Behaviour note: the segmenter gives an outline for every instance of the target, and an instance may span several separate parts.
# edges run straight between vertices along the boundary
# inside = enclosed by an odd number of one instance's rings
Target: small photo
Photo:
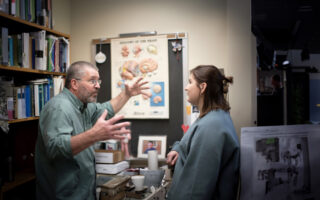
[[[153,150],[157,150],[158,153],[161,154],[161,142],[163,141],[159,140],[158,141],[156,140],[143,140],[143,154],[148,154],[148,151]]]
[[[147,158],[148,156],[148,151],[155,150],[157,150],[159,159],[160,158],[165,158],[166,148],[166,136],[139,136],[138,151],[138,157],[141,158]]]

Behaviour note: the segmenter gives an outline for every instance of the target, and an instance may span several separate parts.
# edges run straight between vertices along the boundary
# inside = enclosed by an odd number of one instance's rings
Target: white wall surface
[[[71,6],[70,10],[71,16],[70,28],[71,32],[71,62],[79,60],[84,60],[91,61],[91,45],[92,39],[117,37],[121,33],[126,33],[148,31],[157,31],[158,34],[165,33],[185,32],[188,34],[189,56],[188,61],[190,70],[200,64],[212,64],[225,69],[225,73],[234,77],[234,83],[230,88],[230,92],[229,96],[231,107],[231,113],[238,135],[240,132],[240,127],[248,126],[252,126],[255,119],[255,70],[255,48],[251,31],[251,0],[244,0],[240,2],[236,0],[118,0],[71,0]],[[60,22],[64,25],[69,23],[55,16],[57,27]],[[65,2],[61,0],[53,0],[61,6],[64,6]]]
[[[226,60],[227,69],[226,74],[231,74],[234,78],[234,83],[230,90],[230,95],[231,115],[234,121],[237,132],[239,135],[241,127],[254,126],[254,121],[256,121],[256,72],[256,54],[254,38],[251,32],[251,7],[250,0],[245,0],[240,3],[236,0],[228,0],[227,11],[227,62]]]
[[[71,0],[53,0],[52,3],[53,24],[54,28],[53,29],[66,34],[71,34]]]

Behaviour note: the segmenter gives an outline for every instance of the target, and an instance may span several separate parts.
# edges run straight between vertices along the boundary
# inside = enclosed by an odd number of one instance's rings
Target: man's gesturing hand
[[[110,139],[123,139],[126,137],[122,134],[130,134],[132,130],[124,128],[130,126],[130,122],[127,122],[115,123],[124,118],[124,116],[122,115],[115,116],[109,120],[105,120],[106,117],[108,113],[106,109],[101,116],[99,118],[93,128],[94,131],[98,141]]]

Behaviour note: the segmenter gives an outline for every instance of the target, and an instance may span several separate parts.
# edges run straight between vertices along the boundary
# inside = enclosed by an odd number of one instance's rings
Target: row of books
[[[1,42],[0,60],[2,65],[11,66],[19,66],[25,68],[44,70],[52,72],[66,72],[67,66],[69,66],[69,42],[66,38],[62,37],[57,37],[53,35],[46,35],[46,31],[27,32],[20,34],[16,34],[8,35],[8,28],[4,27],[0,27],[1,29],[1,37],[0,44]]]
[[[45,104],[53,97],[59,93],[63,89],[64,83],[64,79],[61,77],[50,77],[48,78],[38,79],[30,81],[23,85],[15,86],[12,80],[7,82],[4,78],[0,79],[0,109],[1,107],[0,119],[5,120],[21,119],[30,117],[39,116],[40,113]]]
[[[0,11],[30,22],[38,24],[52,29],[53,28],[52,17],[52,0],[1,0],[0,3]]]

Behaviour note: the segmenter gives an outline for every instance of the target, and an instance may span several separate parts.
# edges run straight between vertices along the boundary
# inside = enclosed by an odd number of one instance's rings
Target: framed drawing
[[[148,156],[148,151],[153,150],[157,150],[158,154],[158,158],[165,158],[166,150],[166,144],[167,136],[139,136],[138,147],[138,157],[141,158],[147,158]]]
[[[241,165],[240,169],[241,173],[241,193],[240,200],[253,199],[320,199],[320,191],[315,189],[320,185],[320,176],[318,173],[320,165],[318,149],[320,141],[320,137],[319,133],[320,125],[286,125],[284,126],[273,126],[245,127],[241,128],[241,142],[240,146],[241,158]]]

